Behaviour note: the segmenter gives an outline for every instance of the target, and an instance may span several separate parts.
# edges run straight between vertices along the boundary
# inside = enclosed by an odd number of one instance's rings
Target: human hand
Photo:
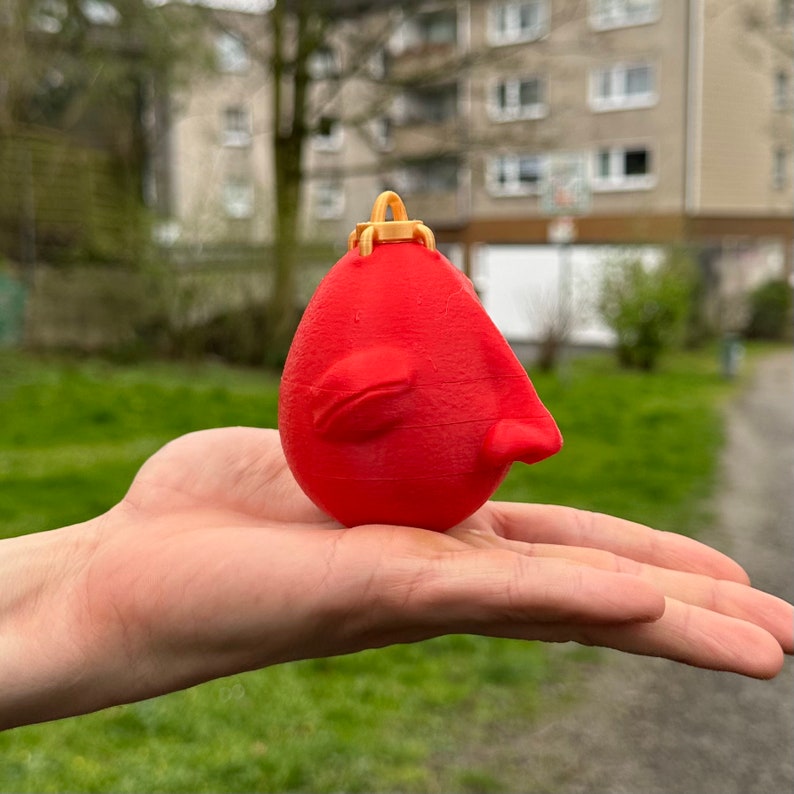
[[[285,464],[277,431],[241,428],[197,432],[171,442],[144,464],[124,500],[101,517],[74,527],[2,542],[0,573],[12,585],[0,599],[0,657],[0,727],[50,719],[149,697],[224,675],[292,660],[332,655],[459,632],[557,642],[576,641],[764,678],[776,675],[793,646],[794,609],[784,601],[751,588],[741,567],[722,554],[679,535],[656,531],[616,518],[559,507],[489,502],[462,525],[443,534],[408,527],[366,526],[344,529],[321,513],[301,492]]]

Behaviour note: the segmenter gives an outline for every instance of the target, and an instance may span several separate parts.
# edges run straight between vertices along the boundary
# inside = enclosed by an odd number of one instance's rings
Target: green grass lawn
[[[594,654],[583,649],[455,636],[412,646],[400,646],[346,657],[287,665],[214,682],[180,693],[87,716],[0,733],[0,791],[230,791],[422,791],[501,791],[512,773],[472,750],[509,725],[518,730],[557,707],[548,693],[561,678],[577,676]],[[42,530],[92,517],[119,500],[141,462],[171,437],[199,428],[237,424],[276,426],[277,383],[273,376],[210,365],[192,367],[160,364],[121,366],[95,360],[42,359],[0,352],[0,537]],[[718,377],[714,354],[672,357],[656,375],[619,372],[609,358],[598,356],[571,361],[563,376],[532,376],[537,389],[562,428],[566,443],[561,454],[534,467],[515,466],[499,492],[500,498],[563,503],[616,513],[667,529],[692,533],[706,517],[705,499],[712,484],[722,433],[718,404],[732,389]]]

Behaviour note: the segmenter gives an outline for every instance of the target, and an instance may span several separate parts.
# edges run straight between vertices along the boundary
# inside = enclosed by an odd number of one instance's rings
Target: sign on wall
[[[585,214],[590,208],[591,193],[586,156],[581,153],[555,153],[548,157],[542,195],[542,209],[544,214],[554,216],[568,216]]]

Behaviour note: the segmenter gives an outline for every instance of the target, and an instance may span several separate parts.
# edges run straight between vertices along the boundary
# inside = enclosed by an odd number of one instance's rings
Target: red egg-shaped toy
[[[469,280],[436,250],[433,234],[421,221],[408,220],[402,200],[389,190],[377,198],[370,223],[360,223],[350,237],[348,253],[326,274],[308,305],[296,333],[283,372],[279,402],[279,427],[286,460],[302,489],[320,509],[347,526],[376,523],[406,525],[443,531],[466,519],[492,495],[515,460],[532,464],[558,452],[563,442],[559,431],[511,348],[485,312]],[[385,221],[390,206],[394,220]]]

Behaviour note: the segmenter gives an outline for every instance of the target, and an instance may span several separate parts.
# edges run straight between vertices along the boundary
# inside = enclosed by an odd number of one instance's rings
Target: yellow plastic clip
[[[393,191],[384,191],[376,198],[369,222],[358,223],[355,230],[350,233],[348,240],[348,250],[352,250],[358,243],[360,255],[365,256],[371,255],[374,244],[405,241],[416,241],[422,243],[431,251],[436,250],[434,233],[420,220],[409,220],[405,206],[398,194]],[[386,221],[386,212],[390,206],[393,217],[393,221]]]

